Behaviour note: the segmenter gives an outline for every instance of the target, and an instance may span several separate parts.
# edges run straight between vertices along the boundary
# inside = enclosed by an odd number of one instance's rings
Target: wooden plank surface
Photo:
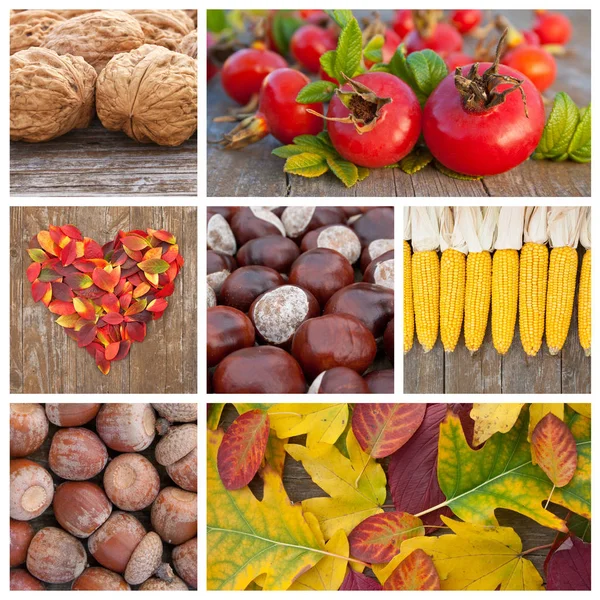
[[[65,481],[50,470],[48,460],[48,455],[53,436],[60,428],[50,423],[48,436],[42,446],[36,452],[26,457],[41,465],[49,472],[53,479],[55,487]],[[157,436],[148,448],[137,453],[142,455],[152,463],[159,473],[161,489],[175,485],[167,473],[165,467],[157,463],[155,459],[155,448],[161,437]],[[36,532],[45,527],[61,527],[56,520],[51,505],[43,514],[29,522]],[[138,519],[147,531],[153,531],[150,515],[151,506],[139,511],[127,511]],[[163,550],[162,561],[172,565],[171,557],[174,546],[163,541]],[[64,584],[44,584],[47,590],[71,590],[71,582]],[[103,472],[89,480],[103,487]],[[88,551],[88,562],[90,567],[100,566]],[[115,451],[107,448],[110,461],[121,453]],[[95,420],[82,427],[95,432]],[[79,539],[82,543],[87,550],[87,539]],[[139,586],[132,586],[132,589],[137,590]],[[119,510],[115,506],[113,510]]]
[[[233,124],[214,123],[212,118],[225,114],[228,109],[235,108],[234,102],[225,95],[218,76],[208,83],[207,164],[208,196],[220,197],[236,196],[345,197],[402,196],[415,197],[500,197],[591,196],[591,166],[570,162],[528,161],[507,173],[477,181],[460,181],[444,176],[431,165],[411,177],[398,169],[372,169],[368,178],[348,190],[331,172],[313,180],[285,174],[283,170],[284,160],[271,155],[272,150],[281,145],[271,136],[240,151],[224,151],[215,143],[231,128]],[[566,91],[579,106],[587,105],[591,98],[591,30],[590,11],[574,10],[565,12],[573,22],[574,33],[566,56],[557,58],[558,70],[557,80],[544,95],[552,99],[558,91]],[[530,10],[499,11],[521,28],[531,28],[534,13]],[[391,11],[380,11],[383,20],[389,22],[392,17]],[[371,15],[371,11],[354,11],[358,18]],[[467,41],[466,49],[473,46],[472,41]]]
[[[413,348],[404,356],[403,393],[433,393],[538,394],[558,393],[581,394],[591,394],[591,357],[586,357],[578,339],[577,314],[577,301],[583,248],[580,246],[577,286],[571,323],[567,340],[561,352],[555,356],[550,355],[544,338],[542,348],[535,357],[528,357],[523,350],[519,334],[518,315],[513,341],[507,355],[499,356],[493,345],[491,333],[491,313],[484,340],[480,349],[471,356],[464,344],[464,337],[462,333],[454,353],[445,353],[439,337],[432,351],[424,353],[415,335]]]
[[[21,142],[10,142],[10,193],[14,196],[123,196],[127,195],[160,196],[195,196],[197,192],[197,134],[178,147],[167,147],[154,144],[141,144],[131,139],[122,132],[111,132],[104,128],[96,117],[88,129],[74,130],[63,136],[47,142],[36,144]]]
[[[11,312],[10,335],[11,359],[11,393],[197,393],[197,210],[193,207],[116,207],[11,207]],[[91,356],[66,335],[61,327],[55,324],[56,315],[51,314],[42,304],[33,302],[25,271],[30,262],[25,251],[31,238],[50,224],[68,224],[77,225],[84,236],[93,238],[101,244],[113,239],[119,230],[155,228],[168,230],[176,236],[185,264],[175,282],[175,292],[169,299],[169,306],[160,320],[149,322],[147,335],[143,343],[134,343],[127,359],[111,363],[111,372],[105,376],[100,372]]]
[[[513,527],[522,540],[524,550],[552,543],[555,537],[555,532],[518,513],[508,510],[500,509],[495,512],[500,525]],[[295,461],[292,457],[286,454],[283,481],[284,487],[291,501],[296,504],[307,498],[320,497],[327,497],[326,493],[312,481],[300,462]],[[547,553],[547,548],[528,554],[527,558],[532,562],[543,577],[543,563]],[[222,415],[220,427],[226,429],[237,416],[237,412],[232,404],[227,404]],[[249,486],[257,497],[262,497],[262,485],[257,476]],[[388,493],[385,504],[385,512],[394,510],[391,495],[388,488]],[[561,517],[565,517],[567,510],[551,504],[550,509]],[[296,443],[305,444],[305,436],[291,437],[289,443]],[[386,470],[389,458],[380,461]],[[374,577],[371,571],[366,571],[369,575]],[[442,530],[440,534],[446,533]]]

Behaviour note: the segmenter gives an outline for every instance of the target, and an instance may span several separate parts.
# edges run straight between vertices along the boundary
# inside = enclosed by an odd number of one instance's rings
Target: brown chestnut
[[[394,250],[386,252],[375,259],[369,264],[364,273],[363,281],[374,283],[394,290]]]
[[[123,577],[118,574],[101,567],[91,567],[84,570],[82,574],[72,583],[71,589],[77,591],[127,591],[131,589]]]
[[[300,254],[298,246],[291,240],[285,237],[278,235],[271,235],[250,240],[239,249],[236,257],[240,266],[247,266],[256,265],[269,267],[281,273],[288,273],[292,264]]]
[[[221,252],[230,255],[234,255],[237,248],[236,240],[229,223],[221,214],[209,214],[207,222],[207,247],[211,250]]]
[[[337,251],[324,248],[316,248],[301,255],[293,264],[290,272],[289,283],[302,287],[312,293],[322,307],[336,291],[354,282],[354,271],[347,259]]]
[[[151,520],[153,528],[165,542],[176,545],[181,544],[196,536],[197,532],[197,493],[185,491],[175,487],[167,487],[161,490],[152,506],[151,513]]]
[[[55,492],[53,502],[53,511],[58,522],[66,531],[79,538],[87,538],[109,518],[112,511],[112,506],[103,490],[97,485],[88,481],[70,482],[59,485]]]
[[[370,393],[367,384],[361,375],[355,371],[346,367],[334,367],[318,375],[311,385],[309,389],[308,393],[328,394],[355,394]]]
[[[388,357],[393,363],[394,359],[394,319],[392,318],[389,322],[384,332],[383,341],[385,352]]]
[[[282,285],[259,296],[252,304],[249,311],[249,317],[256,331],[257,338],[263,343],[289,349],[293,336],[300,324],[309,319],[320,315],[320,307],[315,297],[309,292],[297,286],[291,285]]]
[[[294,206],[288,206],[282,213],[281,220],[285,229],[287,236],[293,239],[298,239],[304,236],[308,232],[323,226],[328,225],[344,223],[346,219],[346,215],[342,209],[336,207]]]
[[[53,437],[49,452],[48,461],[51,470],[64,479],[82,481],[92,478],[103,470],[108,460],[107,448],[96,434],[86,428],[65,428],[57,431]]]
[[[96,419],[96,428],[99,435],[107,446],[112,449],[121,452],[141,451],[150,446],[156,434],[155,429],[156,418],[154,411],[149,403],[109,403],[103,405]]]
[[[381,337],[389,321],[394,315],[394,293],[391,289],[371,283],[360,282],[348,286],[339,290],[330,298],[325,307],[324,314],[347,314],[355,316],[362,321],[376,338]]]
[[[363,249],[360,260],[360,268],[363,273],[371,262],[383,254],[394,249],[394,239],[378,239],[371,242]]]
[[[340,224],[329,225],[318,228],[309,232],[302,238],[301,247],[302,253],[315,248],[327,248],[338,251],[341,254],[353,265],[359,259],[361,252],[361,245],[358,237],[351,228]]]
[[[11,569],[10,574],[10,591],[44,591],[46,588],[40,581],[32,576],[24,569]]]
[[[240,209],[239,207],[219,206],[210,206],[207,208],[207,212],[222,215],[229,223],[236,212],[237,213]]]
[[[221,288],[219,299],[222,304],[235,308],[245,313],[247,313],[253,301],[261,294],[267,291],[285,283],[283,277],[276,271],[268,267],[258,266],[248,266],[239,268],[227,277]]]
[[[62,427],[75,427],[83,425],[92,420],[97,414],[101,406],[101,403],[46,403],[45,409],[48,420],[55,425]]]
[[[299,364],[293,357],[282,349],[270,346],[260,346],[236,351],[225,358],[216,368],[213,379],[213,385],[215,393],[305,393],[306,389],[305,379]]]
[[[345,314],[329,314],[306,321],[299,327],[294,337],[292,347],[292,355],[296,358],[308,379],[312,381],[322,372],[338,366],[343,366],[354,370],[359,373],[364,372],[374,360],[377,349],[375,338],[368,328],[356,317]]]
[[[239,246],[243,246],[247,242],[252,239],[262,237],[269,235],[280,235],[285,237],[286,233],[283,225],[279,218],[271,211],[262,207],[243,207],[231,218],[231,228]]]
[[[255,341],[255,332],[251,321],[244,313],[235,308],[224,306],[216,306],[207,309],[207,358],[209,367],[213,367],[220,363],[227,355],[242,348],[253,346]]]
[[[372,371],[365,376],[365,380],[372,394],[394,394],[394,369],[385,369],[387,370]]]
[[[48,434],[48,422],[44,409],[41,404],[28,404],[10,403],[10,456],[14,458],[23,457],[33,453],[42,445]]]
[[[15,520],[11,518],[10,521],[10,567],[15,567],[24,563],[26,559],[28,547],[35,534],[33,527],[28,522]]]
[[[369,210],[351,222],[351,226],[359,238],[363,247],[367,246],[371,242],[378,239],[394,239],[394,210],[390,207],[380,207]]]
[[[213,289],[218,296],[222,285],[227,278],[237,267],[236,259],[223,253],[210,250],[207,253],[207,282]]]
[[[27,459],[15,459],[10,461],[10,517],[22,521],[28,521],[41,515],[51,504],[54,492],[53,480],[50,474],[39,464]]]

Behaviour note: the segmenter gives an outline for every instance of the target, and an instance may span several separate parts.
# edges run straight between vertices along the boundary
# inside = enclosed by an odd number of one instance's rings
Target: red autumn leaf
[[[109,374],[110,368],[110,361],[106,359],[105,355],[103,351],[98,349],[95,354],[96,363],[100,371],[105,375]]]
[[[123,359],[128,355],[131,345],[131,341],[127,340],[124,340],[120,342],[120,346],[118,354],[117,354],[113,360],[114,361],[122,360]]]
[[[155,298],[163,298],[168,297],[172,295],[174,291],[174,282],[173,284],[172,282],[167,284],[160,290],[155,294]]]
[[[66,302],[71,302],[74,296],[74,294],[70,287],[64,283],[60,282],[53,282],[52,285],[52,292],[54,297],[58,300]]]
[[[48,293],[52,293],[51,282],[43,282],[36,279],[32,284],[31,291],[34,302],[38,302],[44,298]]]
[[[170,244],[175,244],[176,240],[175,236],[169,232],[168,232],[164,230],[159,230],[152,233],[153,237]]]
[[[151,287],[148,283],[144,282],[143,282],[136,286],[136,287],[133,291],[133,298],[139,298],[143,296],[149,292],[151,288]]]
[[[414,537],[426,535],[421,519],[405,512],[388,512],[370,516],[353,529],[348,538],[351,554],[355,558],[371,563],[387,563],[400,552],[400,546],[403,541]]]
[[[67,275],[64,279],[64,283],[74,290],[79,290],[88,288],[94,284],[90,276],[85,274],[81,274],[77,274]]]
[[[352,429],[363,450],[375,458],[382,458],[388,456],[400,448],[409,440],[419,427],[425,416],[426,404],[370,404],[356,404],[352,418]]]
[[[49,225],[49,233],[50,237],[55,244],[60,248],[64,247],[68,242],[68,237],[64,234],[60,228],[52,225]]]
[[[119,301],[122,309],[127,310],[131,303],[132,299],[132,294],[130,293],[125,293],[120,296]]]
[[[71,240],[62,249],[60,254],[60,258],[63,265],[67,266],[73,263],[77,257],[77,243],[75,240]]]
[[[38,248],[28,248],[27,251],[32,261],[39,263],[43,263],[48,259],[48,255],[42,249]]]
[[[158,246],[153,248],[149,248],[144,254],[144,260],[156,259],[160,259],[162,256],[162,246]]]
[[[84,347],[92,343],[96,336],[97,328],[94,323],[85,323],[77,333],[79,347]]]
[[[147,299],[141,299],[130,305],[125,312],[125,316],[129,316],[137,314],[141,312],[146,309],[147,303]]]
[[[591,590],[591,544],[585,543],[576,537],[571,537],[566,540],[558,551],[553,554],[548,563],[546,575],[546,589],[552,591],[580,591]]]
[[[148,247],[149,245],[146,239],[143,237],[135,235],[131,235],[124,237],[121,241],[124,247],[134,251],[140,251]]]
[[[95,307],[94,303],[90,300],[85,298],[77,297],[73,299],[73,304],[77,313],[81,316],[80,317],[86,320],[92,320],[96,317]]]
[[[74,240],[83,240],[83,236],[78,228],[70,224],[60,226],[60,230],[61,230],[63,234]]]
[[[552,413],[548,413],[545,417],[538,422],[531,436],[531,442],[532,462],[539,465],[553,483],[558,487],[562,487],[568,484],[574,476],[577,466],[577,448],[575,440],[567,424]]]
[[[73,262],[73,266],[81,272],[90,273],[94,271],[97,266],[93,259],[84,258],[82,259],[78,259]]]
[[[174,244],[174,245],[170,247],[168,251],[162,256],[162,259],[167,262],[170,263],[176,260],[178,253],[179,249],[177,244]]]
[[[124,319],[125,321],[130,322],[134,321],[137,322],[147,323],[151,321],[154,313],[153,313],[146,310],[139,312],[130,316],[125,316]]]
[[[105,357],[107,361],[110,361],[114,359],[117,355],[119,351],[120,346],[120,342],[118,341],[116,342],[110,343],[105,349]]]
[[[382,590],[382,586],[377,580],[362,573],[359,573],[348,567],[346,573],[346,575],[339,590],[342,591],[377,591]]]
[[[107,312],[120,312],[120,307],[119,300],[115,294],[104,294],[101,299],[100,303],[103,309]]]
[[[157,258],[152,258],[138,263],[137,265],[144,273],[153,275],[157,275],[166,272],[169,268],[169,263],[161,259]]]
[[[147,307],[146,310],[157,313],[162,312],[168,307],[167,301],[161,298],[155,299],[150,302]]]
[[[37,279],[41,271],[42,265],[38,262],[34,262],[29,265],[26,271],[26,275],[29,282],[32,283]]]
[[[72,301],[53,300],[50,304],[48,308],[51,313],[61,315],[71,315],[76,313],[74,306]]]
[[[239,489],[247,485],[257,473],[265,453],[269,434],[269,418],[266,412],[256,409],[242,414],[231,424],[224,436],[218,451],[217,460],[218,471],[224,486],[229,490]]]
[[[123,316],[121,313],[117,312],[109,312],[104,315],[103,315],[102,319],[107,323],[111,325],[118,325],[123,322]]]
[[[113,292],[115,287],[119,282],[121,270],[119,266],[118,266],[113,269],[107,270],[96,267],[92,273],[92,279],[95,285],[101,289],[109,293]]]
[[[432,559],[422,549],[416,549],[400,563],[385,582],[383,586],[384,590],[424,591],[431,590],[440,590],[440,580]]]
[[[89,238],[84,238],[84,257],[87,259],[92,259],[97,258],[101,259],[104,258],[104,254],[102,248],[96,241]]]
[[[133,341],[142,342],[146,335],[146,324],[144,323],[131,322],[126,324],[125,329],[126,334],[128,338]]]
[[[94,285],[93,285],[88,288],[81,290],[77,290],[77,294],[78,296],[93,300],[100,298],[104,295],[105,292]]]
[[[53,266],[54,270],[62,276],[65,277],[69,275],[77,274],[80,272],[73,265],[63,266],[61,262],[56,262]]]

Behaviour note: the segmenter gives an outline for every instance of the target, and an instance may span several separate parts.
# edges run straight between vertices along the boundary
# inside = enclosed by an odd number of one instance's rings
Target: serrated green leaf
[[[338,9],[334,10],[326,10],[325,12],[336,22],[339,27],[343,29],[354,17],[351,10]]]
[[[483,176],[472,176],[458,173],[446,167],[438,161],[436,159],[434,162],[435,166],[439,171],[445,175],[454,179],[468,181],[475,181],[483,179]]]
[[[307,150],[301,146],[297,146],[293,144],[284,146],[273,149],[271,153],[276,156],[285,159],[303,153]]]
[[[296,98],[296,102],[303,104],[307,104],[327,102],[330,100],[336,88],[334,84],[330,82],[322,80],[318,80],[310,83],[300,90]]]
[[[278,51],[284,56],[289,53],[290,42],[294,33],[303,23],[301,20],[291,15],[290,11],[276,11],[272,21],[272,29],[271,27],[272,36]]]
[[[357,168],[358,178],[359,181],[362,181],[368,177],[370,173],[370,169],[365,167],[358,166]]]
[[[328,157],[327,159],[327,163],[332,172],[342,181],[347,188],[351,187],[357,183],[358,179],[358,171],[356,165],[348,161],[346,161],[340,158]]]
[[[207,30],[211,32],[218,33],[227,27],[226,11],[224,10],[210,9],[206,11],[206,16]]]
[[[351,78],[357,75],[360,69],[362,58],[362,33],[358,23],[354,17],[344,27],[339,37],[336,52],[334,71],[335,78],[339,81],[345,81],[344,76]]]
[[[335,69],[336,51],[332,50],[328,51],[321,55],[320,59],[320,63],[321,67],[325,73],[331,77],[335,78]]]
[[[580,163],[586,163],[591,161],[592,146],[591,133],[591,105],[581,111],[581,117],[574,134],[569,145],[568,153],[571,160]]]
[[[429,150],[425,148],[417,148],[399,162],[399,168],[404,172],[411,175],[421,170],[433,160],[433,157]]]
[[[372,62],[376,63],[380,63],[382,60],[382,48],[385,42],[384,36],[380,34],[377,34],[370,39],[367,43],[363,50],[363,58]]]
[[[309,178],[317,177],[327,172],[329,168],[325,159],[317,154],[306,152],[293,156],[287,159],[284,168],[285,172]]]

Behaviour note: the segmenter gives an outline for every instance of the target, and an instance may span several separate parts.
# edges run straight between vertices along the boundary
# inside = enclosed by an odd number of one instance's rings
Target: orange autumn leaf
[[[431,557],[421,549],[416,549],[400,563],[385,582],[383,586],[383,590],[422,591],[440,590],[440,580],[433,561]]]
[[[95,306],[92,301],[85,298],[76,297],[73,301],[73,304],[76,311],[80,316],[82,318],[86,320],[93,320],[95,317]]]

